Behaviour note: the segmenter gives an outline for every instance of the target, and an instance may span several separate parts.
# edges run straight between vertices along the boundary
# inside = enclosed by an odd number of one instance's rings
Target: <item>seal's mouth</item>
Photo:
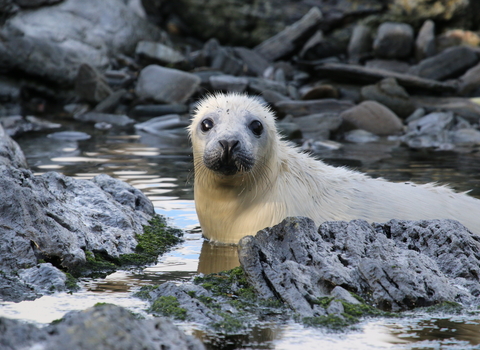
[[[223,176],[229,176],[250,172],[254,165],[254,157],[243,149],[237,141],[220,141],[216,147],[205,152],[203,158],[204,165],[209,169]]]

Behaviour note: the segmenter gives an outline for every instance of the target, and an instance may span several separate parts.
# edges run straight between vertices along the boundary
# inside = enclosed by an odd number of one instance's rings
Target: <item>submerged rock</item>
[[[457,221],[449,220],[404,221],[392,220],[384,224],[370,224],[362,220],[325,222],[317,229],[313,221],[307,218],[294,217],[286,219],[276,226],[259,231],[255,237],[251,236],[244,237],[239,244],[239,259],[249,282],[263,298],[278,298],[303,317],[315,317],[319,315],[314,306],[320,298],[328,296],[335,286],[340,286],[363,297],[382,309],[391,310],[401,310],[431,305],[447,301],[479,304],[480,243],[478,238]]]

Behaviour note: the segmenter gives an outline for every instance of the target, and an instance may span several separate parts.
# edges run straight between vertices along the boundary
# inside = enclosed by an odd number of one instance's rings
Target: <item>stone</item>
[[[103,76],[99,73],[97,69],[87,64],[81,64],[78,71],[77,76],[75,80],[75,91],[78,96],[83,100],[90,102],[96,103],[100,102],[105,99],[113,93],[111,89],[106,82]]]
[[[217,50],[212,54],[210,66],[212,69],[220,71],[226,74],[235,75],[239,75],[243,73],[247,70],[246,66],[241,59],[237,58],[234,53],[232,49],[222,47]]]
[[[431,20],[426,20],[423,24],[419,31],[419,32],[415,41],[415,48],[414,50],[415,54],[415,58],[418,62],[424,59],[435,55],[436,51],[435,36],[435,23]]]
[[[435,80],[443,80],[457,77],[462,74],[467,70],[475,65],[479,62],[479,57],[472,49],[462,46],[457,47],[453,47],[429,58],[423,60],[418,64],[410,68],[409,73],[420,77]]]
[[[254,50],[268,61],[274,61],[288,56],[294,53],[314,32],[322,19],[322,13],[317,7],[313,7],[310,11],[297,22],[287,27],[279,33],[263,42],[254,48]]]
[[[396,114],[386,107],[375,101],[364,101],[364,102],[341,113],[341,117],[346,124],[368,131],[379,136],[397,135],[403,131],[403,124]]]
[[[96,105],[94,109],[95,112],[102,113],[106,113],[114,111],[117,106],[119,105],[123,97],[126,95],[127,91],[125,89],[121,89],[114,92]]]
[[[144,41],[140,41],[137,45],[135,53],[140,56],[157,62],[162,65],[172,65],[180,63],[185,61],[185,57],[179,52],[163,44],[158,42]]]
[[[410,147],[414,149],[427,148],[434,148],[440,150],[449,150],[453,148],[453,142],[450,130],[453,126],[455,121],[454,116],[452,112],[434,112],[412,121],[408,123],[406,134],[401,136],[400,139]]]
[[[298,124],[294,122],[291,122],[281,121],[276,123],[277,129],[278,131],[285,139],[290,140],[301,139],[303,135],[301,130]]]
[[[341,81],[356,82],[364,84],[367,83],[375,83],[382,79],[389,77],[395,78],[399,84],[406,88],[411,88],[416,90],[420,90],[434,92],[447,92],[451,93],[457,90],[456,84],[449,82],[440,82],[435,80],[422,78],[415,76],[388,71],[357,66],[339,63],[327,63],[315,66],[315,71],[317,76],[323,78],[328,78],[336,81],[340,80]]]
[[[362,87],[361,92],[363,100],[374,100],[387,107],[401,118],[406,118],[415,110],[415,106],[409,95],[402,86],[398,85],[396,80],[393,78],[387,78],[374,85],[369,85]]]
[[[105,113],[93,112],[89,112],[84,114],[75,115],[73,119],[84,122],[91,122],[96,123],[103,122],[114,125],[119,126],[126,126],[134,123],[134,120],[125,115],[109,114]]]
[[[317,100],[297,101],[296,100],[288,101],[280,101],[275,104],[275,109],[279,111],[281,114],[286,115],[290,114],[295,117],[305,116],[308,115],[322,113],[339,113],[348,109],[354,106],[353,102],[334,99],[321,99]]]
[[[196,338],[185,333],[175,326],[173,322],[165,318],[140,319],[127,309],[111,304],[101,304],[82,311],[73,311],[66,314],[61,321],[41,328],[15,320],[0,317],[0,326],[2,330],[0,334],[0,342],[3,350],[12,350],[22,348],[43,348],[53,350],[58,350],[67,348],[71,350],[92,349],[114,349],[121,350],[140,349],[149,350],[160,349],[201,350],[205,349],[202,343]]]
[[[324,36],[322,31],[319,30],[307,41],[301,50],[299,56],[306,60],[317,60],[331,57],[340,55],[345,53],[346,49],[347,43],[341,36],[344,32],[333,32],[330,36],[326,37]],[[339,39],[336,36],[340,37]]]
[[[478,291],[480,287],[478,279],[480,271],[480,244],[477,237],[455,220],[435,220],[413,221],[392,220],[382,224],[376,223],[370,224],[362,220],[325,222],[317,228],[312,220],[304,217],[290,217],[275,226],[261,230],[255,236],[247,236],[239,241],[239,259],[248,281],[262,298],[279,298],[302,317],[317,316],[313,301],[329,295],[335,286],[340,286],[370,300],[377,308],[396,311],[437,304],[444,301],[474,303],[479,303]]]
[[[138,96],[143,99],[152,99],[158,102],[167,103],[185,103],[192,95],[196,90],[200,83],[200,79],[198,76],[178,70],[167,68],[156,65],[149,65],[143,69],[140,73],[135,91]]]
[[[288,95],[287,86],[283,83],[277,82],[273,80],[261,78],[252,77],[248,77],[249,83],[249,88],[252,92],[260,94],[266,90],[271,90],[283,95]]]
[[[430,111],[437,111],[439,110],[451,112],[462,117],[472,124],[478,124],[480,120],[480,105],[479,105],[470,99],[459,97],[442,97],[420,96],[413,96],[412,99],[417,108],[422,107]]]
[[[461,95],[466,96],[480,96],[480,64],[478,64],[466,71],[462,76],[458,78],[458,91]]]
[[[63,291],[66,289],[65,284],[67,278],[64,272],[61,271],[50,263],[41,263],[33,267],[26,269],[19,270],[18,274],[21,280],[22,280],[34,289],[35,292],[39,294],[51,294],[57,291]]]
[[[276,91],[267,89],[267,90],[262,91],[262,96],[268,104],[274,105],[278,102],[283,101],[290,101],[292,100],[288,97]]]
[[[28,168],[26,158],[20,147],[6,132],[4,128],[0,125],[0,165],[4,165],[11,166],[17,168]]]
[[[178,115],[172,114],[153,118],[145,122],[141,123],[135,124],[135,129],[149,133],[155,135],[161,136],[165,136],[165,132],[172,134],[175,129],[180,132],[186,136],[186,127],[190,124],[187,119],[183,119]]]
[[[378,69],[390,71],[400,73],[407,73],[410,68],[410,65],[406,62],[397,60],[387,59],[372,59],[365,62],[365,67],[374,69]]]
[[[356,129],[345,132],[343,138],[347,141],[353,143],[365,143],[378,141],[379,137],[379,136],[365,130],[359,129]]]
[[[331,98],[338,99],[340,96],[339,90],[335,86],[328,84],[317,84],[319,85],[301,87],[300,92],[302,100],[307,100],[327,98]]]
[[[333,298],[339,299],[351,304],[358,305],[362,303],[357,299],[349,292],[340,286],[335,286],[332,290],[330,294]]]
[[[234,50],[235,55],[239,57],[247,67],[247,74],[256,76],[261,77],[269,65],[269,62],[260,55],[253,50],[243,47],[235,47]]]
[[[84,132],[72,131],[63,131],[59,132],[55,132],[47,135],[48,138],[57,140],[70,141],[81,141],[90,139],[91,137],[90,135]]]
[[[132,108],[129,114],[133,116],[148,117],[159,116],[171,114],[183,114],[188,113],[189,110],[187,105],[183,104],[170,104],[166,105],[137,105]]]
[[[469,46],[474,48],[480,45],[480,36],[476,33],[471,31],[459,29],[452,29],[454,30],[449,30],[439,35],[436,39],[436,44],[438,47],[438,51],[442,51],[448,48],[462,45]]]
[[[331,132],[337,130],[340,126],[342,122],[342,119],[338,113],[331,113],[326,112],[322,113],[314,114],[294,118],[294,122],[301,128],[302,134],[304,138],[311,138],[317,140],[325,140],[329,139]]]
[[[31,8],[38,7],[46,5],[51,5],[60,2],[64,0],[15,0],[16,4],[23,8]]]
[[[386,22],[380,25],[377,31],[377,34],[373,44],[373,51],[378,57],[387,58],[404,58],[409,56],[413,47],[414,33],[413,28],[409,25],[404,23]]]
[[[33,116],[29,116],[23,117],[19,115],[15,115],[17,116],[0,117],[0,123],[3,127],[5,132],[10,136],[18,136],[24,133],[32,131],[41,131],[55,129],[60,128],[61,124],[49,122],[49,121]]]
[[[352,35],[350,39],[347,52],[348,52],[349,61],[353,63],[357,63],[362,58],[367,55],[371,53],[372,49],[372,34],[370,28],[362,24],[358,24],[354,27]]]
[[[470,128],[461,128],[463,129],[458,129],[452,132],[453,143],[458,144],[456,145],[469,146],[480,145],[480,131]]]
[[[2,41],[0,45],[0,68],[10,71],[14,70],[52,82],[64,85],[73,85],[79,66],[84,63],[101,70],[106,68],[109,64],[109,60],[115,55],[133,53],[138,40],[159,40],[162,36],[161,30],[133,13],[123,1],[117,0],[107,0],[99,2],[95,0],[88,0],[79,2],[74,0],[66,0],[53,5],[22,11],[7,19],[1,30]]]
[[[217,90],[229,92],[236,92],[240,93],[245,91],[247,87],[249,82],[247,78],[243,77],[237,77],[229,75],[215,75],[210,77],[210,84],[214,90],[218,91]]]

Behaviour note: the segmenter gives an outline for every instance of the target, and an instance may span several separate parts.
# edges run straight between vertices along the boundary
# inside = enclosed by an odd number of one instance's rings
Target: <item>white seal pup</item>
[[[292,144],[282,140],[277,132],[273,113],[255,98],[237,94],[214,94],[199,103],[193,116],[189,131],[193,147],[195,175],[194,186],[195,205],[204,236],[211,240],[226,243],[237,243],[244,235],[254,235],[259,230],[280,223],[286,216],[304,216],[312,218],[318,226],[323,221],[364,219],[370,222],[385,222],[391,219],[417,220],[426,219],[456,219],[476,234],[480,234],[480,201],[463,193],[456,193],[447,187],[430,184],[422,185],[389,182],[383,179],[374,179],[364,174],[341,167],[332,167],[301,152]]]

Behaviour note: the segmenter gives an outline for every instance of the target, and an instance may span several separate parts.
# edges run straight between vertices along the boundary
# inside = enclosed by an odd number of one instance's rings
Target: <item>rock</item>
[[[327,308],[327,314],[333,315],[337,315],[341,316],[344,312],[344,308],[342,303],[339,301],[333,300],[329,305]]]
[[[463,45],[472,47],[476,47],[480,45],[480,36],[476,33],[471,31],[459,29],[455,29],[453,30],[449,30],[439,35],[436,39],[436,44],[438,47],[438,51],[442,51],[448,48]]]
[[[289,26],[279,33],[258,45],[254,50],[268,61],[274,61],[292,54],[313,34],[322,19],[322,12],[316,7],[312,7],[312,9],[300,20],[290,26]]]
[[[396,79],[399,84],[406,88],[436,92],[455,92],[457,88],[455,84],[417,77],[408,74],[404,74],[388,71],[357,66],[339,63],[326,63],[314,67],[318,77],[329,78],[336,81],[347,81],[350,83],[355,82],[364,84],[367,83],[375,83],[388,77],[392,77]]]
[[[349,142],[356,143],[365,143],[378,141],[379,137],[379,136],[365,130],[359,129],[355,129],[349,131],[344,134],[344,139]]]
[[[353,102],[333,99],[318,99],[320,100],[296,101],[280,101],[275,104],[275,108],[283,114],[285,115],[289,114],[295,117],[305,116],[308,115],[322,113],[339,113],[348,109],[354,106]]]
[[[281,83],[268,79],[261,78],[249,77],[249,88],[252,92],[260,94],[264,91],[271,90],[283,95],[287,95],[288,93],[287,87],[285,84]]]
[[[192,74],[184,72],[179,70],[167,68],[156,65],[149,65],[143,69],[140,73],[135,91],[140,98],[147,99],[152,99],[159,102],[166,103],[183,103],[187,101],[195,91],[200,83],[200,78]]]
[[[33,287],[34,291],[39,294],[50,294],[56,291],[63,291],[66,289],[65,284],[67,278],[65,274],[50,263],[42,263],[35,266],[27,269],[19,270],[19,277],[29,285]]]
[[[126,126],[134,123],[134,120],[125,115],[120,115],[103,113],[93,112],[89,112],[84,114],[75,115],[73,119],[84,122],[91,122],[96,123],[103,122],[119,126]]]
[[[459,47],[454,47],[446,50],[432,57],[425,59],[415,66],[410,67],[409,73],[424,78],[438,80],[444,80],[450,78],[457,77],[464,72],[478,63],[479,61],[478,55],[471,49],[467,47],[461,46]]]
[[[460,116],[468,121],[473,124],[479,123],[480,119],[480,106],[467,98],[455,97],[441,97],[419,96],[415,96],[411,98],[417,107],[423,107],[431,111],[435,111],[439,110],[452,112]]]
[[[121,89],[114,92],[109,96],[107,97],[95,106],[94,111],[100,113],[106,113],[114,111],[116,107],[120,104],[121,99],[124,97],[127,91],[125,89]]]
[[[372,35],[369,27],[361,24],[357,24],[354,28],[348,47],[348,53],[349,61],[353,63],[357,63],[360,59],[369,54],[372,50]]]
[[[459,93],[464,96],[480,96],[480,64],[478,64],[471,68],[464,73],[458,80],[459,83],[458,90]]]
[[[301,87],[303,88],[300,91],[302,101],[303,100],[307,100],[327,98],[331,98],[338,99],[340,96],[339,90],[335,86],[328,84],[320,84],[318,85]]]
[[[403,131],[403,125],[401,121],[391,110],[377,102],[373,101],[364,101],[364,102],[341,113],[341,117],[346,123],[380,136],[395,135]]]
[[[211,58],[211,62],[210,66],[212,69],[220,71],[226,74],[235,75],[239,75],[247,70],[246,65],[240,59],[235,56],[234,51],[230,48],[220,48],[214,52]]]
[[[262,76],[264,71],[269,66],[269,62],[260,55],[253,50],[247,48],[241,47],[235,47],[234,50],[235,55],[239,57],[247,67],[247,72],[245,73],[252,75],[260,77]]]
[[[451,220],[407,221],[392,220],[384,224],[369,224],[361,219],[348,222],[325,222],[317,229],[312,220],[301,217],[291,217],[276,226],[259,231],[256,236],[246,236],[239,242],[239,259],[249,282],[262,298],[279,298],[302,317],[316,316],[314,301],[329,294],[334,286],[340,286],[368,299],[377,307],[388,310],[401,310],[436,304],[444,301],[461,302],[480,302],[477,295],[480,285],[477,277],[480,272],[480,244],[476,236],[459,223]]]
[[[103,76],[93,67],[87,64],[81,64],[79,68],[75,82],[75,91],[78,96],[83,100],[94,103],[98,103],[110,96],[113,92],[106,82]]]
[[[415,105],[411,100],[409,95],[402,86],[398,85],[396,80],[393,78],[387,78],[374,85],[362,86],[361,93],[363,100],[374,100],[387,107],[401,118],[407,118],[415,109]]]
[[[432,56],[436,54],[435,33],[435,23],[431,20],[426,20],[420,29],[415,42],[415,60],[419,61]]]
[[[160,116],[170,114],[183,114],[188,113],[188,106],[183,104],[170,104],[168,105],[138,105],[134,106],[130,112],[131,116],[141,116],[145,117]]]
[[[439,133],[444,130],[453,127],[454,118],[453,113],[436,112],[427,115],[408,124],[407,132],[415,132],[419,134],[430,134],[434,135]]]
[[[247,87],[249,82],[247,78],[243,77],[237,77],[229,75],[215,75],[210,77],[210,84],[214,90],[219,90],[229,92],[236,92],[240,93],[245,91]]]
[[[404,58],[409,56],[412,49],[414,37],[414,33],[413,29],[410,25],[403,23],[385,22],[380,25],[377,32],[377,35],[374,41],[373,46],[374,53],[379,57],[386,58]]]
[[[0,77],[0,102],[18,102],[20,98],[21,88],[21,84],[17,81],[13,79],[5,77]]]
[[[162,136],[166,136],[165,133],[167,130],[171,137],[175,137],[182,136],[186,137],[186,127],[190,124],[188,120],[180,118],[180,116],[175,114],[166,115],[154,118],[142,123],[135,124],[135,129],[149,133],[155,135]]]
[[[161,65],[172,65],[180,63],[185,61],[185,57],[179,52],[161,43],[148,41],[140,41],[137,45],[135,52],[139,56],[155,61]]]
[[[47,135],[48,138],[59,140],[74,141],[78,141],[87,140],[91,138],[92,137],[88,134],[84,132],[70,131],[60,131],[62,132],[58,132],[52,133]]]
[[[0,326],[3,330],[0,334],[0,342],[5,350],[11,350],[23,348],[41,348],[55,350],[68,348],[72,350],[91,349],[116,349],[120,350],[141,349],[149,350],[164,349],[200,350],[205,348],[198,338],[186,334],[174,325],[172,321],[164,318],[139,319],[132,313],[126,309],[112,304],[103,304],[81,311],[73,311],[66,314],[61,321],[42,328],[15,320],[10,320],[6,318],[0,318]]]
[[[378,69],[390,71],[400,73],[406,73],[410,69],[410,65],[407,63],[403,61],[396,60],[378,59],[373,59],[365,62],[365,67],[374,69]]]
[[[0,45],[0,67],[9,71],[17,70],[27,74],[61,84],[73,84],[79,67],[83,63],[90,65],[98,69],[106,68],[112,56],[121,53],[132,53],[139,40],[156,40],[161,38],[162,32],[157,28],[135,14],[120,0],[108,0],[99,2],[95,0],[88,0],[80,2],[73,0],[66,0],[56,4],[26,11],[21,11],[7,20],[1,29],[2,41]]]
[[[301,50],[299,56],[306,60],[317,60],[340,55],[345,53],[347,49],[348,40],[341,40],[346,38],[341,36],[347,34],[343,31],[335,31],[327,37],[323,35],[322,31],[317,31],[305,44]],[[348,33],[348,37],[350,37],[350,33]]]
[[[27,132],[34,131],[40,131],[54,129],[62,127],[57,123],[53,123],[43,119],[33,116],[29,116],[23,117],[19,115],[15,115],[17,116],[0,117],[0,123],[3,127],[5,132],[10,136],[17,136]]]
[[[284,95],[273,90],[267,90],[269,89],[262,91],[262,97],[264,98],[267,103],[274,105],[278,102],[283,101],[290,101],[292,100],[288,97]]]
[[[23,8],[31,8],[38,7],[46,5],[51,5],[60,2],[64,0],[15,0],[16,4]]]
[[[459,129],[452,132],[453,143],[460,145],[467,146],[480,145],[480,131],[474,129],[468,128],[461,128],[463,129]]]
[[[352,296],[352,294],[345,289],[340,286],[335,286],[332,290],[330,294],[333,298],[339,299],[351,304],[358,305],[362,303],[359,300]]]
[[[17,168],[28,168],[27,162],[25,156],[22,151],[18,144],[5,132],[4,128],[0,124],[0,165],[11,166]]]
[[[337,130],[340,126],[342,122],[342,119],[338,113],[332,113],[324,112],[326,113],[313,114],[305,116],[295,118],[294,121],[300,128],[302,132],[303,138],[311,138],[317,140],[325,140],[329,139],[331,132]]]
[[[285,139],[290,140],[301,139],[303,135],[301,130],[298,124],[293,122],[292,122],[281,121],[276,123],[277,129],[278,131]]]
[[[415,120],[408,123],[407,133],[399,138],[411,148],[417,149],[424,148],[435,148],[441,150],[448,150],[453,148],[452,142],[452,138],[449,131],[452,127],[454,123],[454,118],[453,113],[435,112]]]

